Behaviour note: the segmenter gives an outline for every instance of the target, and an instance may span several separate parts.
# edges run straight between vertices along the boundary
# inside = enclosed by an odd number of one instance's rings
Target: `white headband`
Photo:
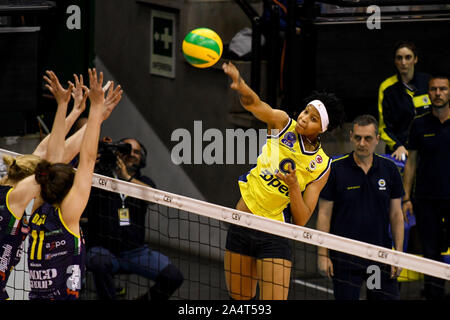
[[[324,104],[319,100],[314,100],[308,103],[314,106],[319,113],[320,114],[322,127],[322,132],[325,132],[327,129],[329,124],[329,120],[327,111]]]

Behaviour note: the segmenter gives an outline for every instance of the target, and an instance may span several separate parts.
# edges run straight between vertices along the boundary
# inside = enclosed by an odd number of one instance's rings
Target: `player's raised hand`
[[[108,81],[109,85],[109,90],[107,91],[107,95],[104,103],[103,120],[106,120],[122,98],[123,90],[122,90],[120,85],[114,88],[114,82],[112,81]]]
[[[298,180],[296,174],[296,169],[292,169],[292,166],[289,162],[288,167],[288,173],[284,174],[281,172],[279,170],[276,174],[277,178],[284,182],[289,188],[296,186],[298,186]]]
[[[241,78],[239,70],[230,62],[228,62],[223,63],[222,68],[224,71],[224,73],[228,75],[232,81],[230,87],[235,90],[238,90],[242,79]]]
[[[105,101],[103,86],[103,72],[101,72],[98,76],[95,68],[93,69],[88,69],[89,79],[89,98],[91,102],[91,107],[99,108],[103,107],[103,105]]]
[[[73,83],[72,85],[69,81],[69,85],[67,89],[63,88],[59,81],[58,77],[56,75],[53,71],[47,69],[46,73],[47,74],[43,76],[44,80],[48,83],[45,86],[53,95],[58,104],[59,105],[64,104],[68,104],[71,98],[71,94],[73,89]]]
[[[72,94],[74,101],[73,111],[78,113],[80,114],[85,110],[86,106],[86,102],[88,95],[88,90],[86,86],[84,85],[83,80],[83,75],[78,76],[74,73],[75,84],[69,81],[69,85],[70,83],[73,87]]]

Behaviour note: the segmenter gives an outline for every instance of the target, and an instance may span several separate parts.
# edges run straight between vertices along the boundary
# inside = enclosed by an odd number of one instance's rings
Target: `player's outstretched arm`
[[[266,103],[260,99],[258,95],[248,86],[242,78],[238,69],[230,62],[222,64],[223,72],[228,75],[232,82],[230,87],[239,93],[242,106],[248,111],[252,113],[256,118],[266,123],[270,129],[283,129],[289,121],[289,117],[287,113],[278,109],[274,109]]]
[[[83,84],[83,79],[81,74],[79,78],[74,74],[75,84],[69,82],[69,89],[65,90],[59,83],[58,79],[53,71],[47,71],[48,76],[44,76],[44,79],[48,82],[46,86],[52,93],[57,101],[59,113],[55,113],[55,120],[52,129],[53,133],[55,128],[57,133],[52,139],[52,133],[46,136],[39,144],[34,151],[33,154],[42,158],[47,159],[47,154],[49,142],[53,140],[50,153],[55,153],[52,150],[62,147],[62,141],[67,135],[74,123],[79,117],[85,109],[87,96],[87,89]],[[70,93],[74,101],[74,105],[71,112],[64,120],[64,129],[62,129],[62,123],[61,121],[63,110],[59,108],[65,108],[65,112],[67,112],[67,105],[70,99]],[[63,158],[54,158],[52,162],[68,162]],[[60,146],[56,143],[59,138]],[[62,152],[58,151],[57,154],[62,155]],[[65,133],[61,137],[61,132]],[[57,129],[54,125],[58,125]]]
[[[115,106],[117,105],[121,98],[123,91],[119,84],[116,88],[113,81],[108,81],[108,88],[103,87],[103,90],[107,93],[103,107],[102,117],[103,121],[107,119],[110,115]],[[81,145],[86,128],[86,124],[70,137],[66,140],[65,144],[63,160],[64,163],[69,163],[80,151]],[[86,94],[89,90],[84,86]]]
[[[53,123],[52,130],[49,136],[44,139],[38,146],[33,153],[33,154],[52,162],[59,162],[60,158],[58,150],[61,150],[64,144],[65,134],[65,121],[68,104],[70,100],[73,86],[71,83],[68,88],[64,89],[60,83],[56,75],[53,71],[46,71],[46,75],[44,75],[44,79],[46,82],[46,86],[53,95],[57,103],[57,109]]]
[[[80,159],[77,171],[75,175],[73,186],[61,204],[61,209],[64,221],[72,231],[78,230],[80,217],[86,206],[90,193],[94,168],[97,155],[101,124],[111,113],[120,100],[123,91],[119,89],[114,90],[110,100],[105,99],[102,86],[103,80],[103,72],[98,77],[96,69],[89,69],[90,86],[89,91],[89,98],[91,102],[90,110],[83,139],[81,144]]]
[[[86,109],[86,102],[88,95],[88,88],[84,85],[83,80],[83,76],[80,74],[78,77],[75,73],[74,76],[75,84],[69,81],[69,85],[70,83],[73,87],[72,94],[73,101],[74,99],[73,107],[69,115],[67,116],[65,124],[65,134],[67,135],[75,122]]]

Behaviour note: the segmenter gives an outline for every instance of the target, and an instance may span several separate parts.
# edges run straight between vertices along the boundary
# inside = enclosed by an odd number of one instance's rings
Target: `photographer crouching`
[[[145,241],[145,224],[148,202],[121,194],[99,189],[93,188],[85,213],[88,219],[87,228],[87,243],[88,251],[86,259],[87,268],[93,273],[98,298],[102,300],[115,300],[117,296],[114,279],[114,275],[119,273],[136,274],[154,281],[154,285],[144,294],[136,299],[148,300],[156,300],[169,299],[172,295],[183,283],[183,276],[177,267],[171,263],[168,257],[157,251],[151,249]],[[105,139],[99,143],[99,153],[95,169],[96,173],[112,177],[133,183],[155,188],[155,184],[152,179],[142,174],[140,170],[146,166],[147,150],[139,141],[133,138],[125,138],[114,144],[110,139]]]

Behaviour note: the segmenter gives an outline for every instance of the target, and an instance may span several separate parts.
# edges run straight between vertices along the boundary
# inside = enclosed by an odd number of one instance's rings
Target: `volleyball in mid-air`
[[[184,39],[182,45],[182,49],[185,59],[193,66],[199,68],[206,68],[215,64],[221,57],[223,50],[222,40],[216,32],[208,28],[198,28],[189,32]]]

